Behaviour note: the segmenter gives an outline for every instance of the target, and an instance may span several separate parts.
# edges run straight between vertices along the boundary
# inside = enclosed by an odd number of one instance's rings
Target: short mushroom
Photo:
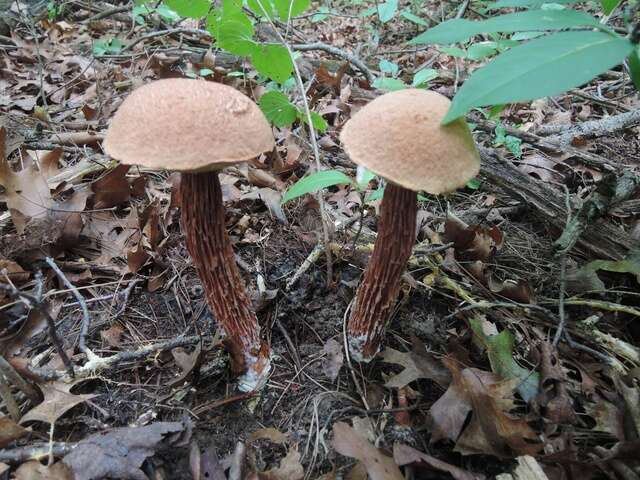
[[[445,126],[440,125],[451,103],[447,98],[435,92],[415,89],[406,89],[385,94],[372,101],[355,114],[345,125],[340,135],[341,141],[351,160],[387,180],[381,207],[377,237],[372,254],[356,294],[355,302],[348,324],[348,338],[350,353],[355,360],[369,362],[378,351],[401,285],[401,278],[415,242],[417,205],[417,190],[436,195],[452,191],[466,184],[479,170],[479,154],[465,121],[460,119]]]
[[[230,354],[233,373],[240,375],[239,388],[245,392],[262,386],[270,369],[270,348],[260,337],[260,328],[236,264],[231,242],[225,228],[225,212],[218,172],[226,166],[249,160],[274,148],[274,140],[271,128],[257,105],[245,95],[231,87],[218,83],[186,79],[165,79],[150,83],[134,91],[121,105],[111,121],[104,143],[104,149],[112,157],[124,163],[182,172],[179,192],[181,199],[181,220],[188,250],[203,285],[209,306],[225,332],[225,344]]]

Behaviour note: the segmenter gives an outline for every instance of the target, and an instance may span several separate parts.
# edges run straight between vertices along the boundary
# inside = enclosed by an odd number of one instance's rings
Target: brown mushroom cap
[[[226,165],[250,159],[274,148],[274,138],[268,122],[257,105],[245,95],[231,87],[219,83],[186,79],[163,79],[145,85],[135,90],[121,105],[112,119],[103,144],[106,153],[124,163],[140,165],[151,168],[185,171],[195,171],[221,168]]]
[[[385,94],[372,101],[355,114],[345,125],[339,137],[351,160],[379,175],[407,189],[437,194],[449,192],[461,187],[478,173],[480,157],[468,127],[462,118],[444,127],[441,122],[448,110],[450,101],[442,95],[431,91],[415,89],[406,89]]]

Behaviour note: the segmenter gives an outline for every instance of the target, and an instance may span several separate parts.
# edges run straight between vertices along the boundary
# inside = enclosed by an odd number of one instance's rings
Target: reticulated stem
[[[269,347],[261,342],[259,325],[235,261],[232,245],[225,228],[225,214],[220,183],[216,171],[199,173],[182,173],[180,186],[182,227],[185,235],[187,248],[203,285],[209,306],[218,321],[223,327],[226,335],[225,344],[231,358],[231,366],[234,373],[243,375],[240,380],[240,389],[251,390],[265,377],[269,369]]]
[[[379,350],[387,324],[393,311],[401,284],[401,278],[404,272],[415,241],[417,206],[417,196],[415,192],[390,183],[385,188],[378,225],[378,232],[373,252],[358,289],[355,304],[348,325],[348,337],[351,355],[356,361],[370,361]]]

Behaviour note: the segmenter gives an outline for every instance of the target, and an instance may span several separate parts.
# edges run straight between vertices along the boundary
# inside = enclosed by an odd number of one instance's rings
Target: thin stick
[[[79,347],[80,351],[86,354],[87,353],[86,340],[88,333],[90,322],[90,317],[87,305],[83,297],[74,285],[70,282],[51,257],[46,257],[46,262],[53,270],[66,287],[71,291],[80,306],[83,313],[83,319],[79,336]]]
[[[347,61],[359,70],[364,76],[370,84],[373,84],[375,77],[371,71],[364,62],[354,55],[331,45],[320,42],[313,42],[315,43],[303,44],[294,44],[290,47],[298,51],[312,51],[317,50],[326,52],[343,59]]]

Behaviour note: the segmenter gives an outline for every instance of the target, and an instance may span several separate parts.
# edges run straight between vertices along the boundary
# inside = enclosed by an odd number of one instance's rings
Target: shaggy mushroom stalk
[[[225,345],[231,357],[231,369],[236,374],[246,374],[240,380],[242,389],[243,384],[251,384],[254,378],[262,377],[263,371],[268,365],[268,346],[261,343],[259,325],[236,264],[231,242],[225,229],[225,214],[220,183],[217,170],[203,173],[183,173],[181,177],[180,190],[182,210],[181,219],[187,247],[205,291],[207,301],[217,320],[223,327],[226,335]]]
[[[261,341],[259,325],[236,264],[231,242],[225,230],[225,214],[218,172],[228,166],[248,161],[273,149],[275,144],[271,127],[258,106],[248,97],[229,86],[214,82],[174,78],[149,83],[131,93],[121,105],[110,123],[103,146],[108,154],[126,164],[178,171],[182,174],[180,190],[182,223],[188,250],[201,280],[209,307],[226,334],[225,343],[231,358],[231,369],[240,376],[238,387],[244,392],[263,387],[270,370],[270,351],[268,343]]]
[[[391,316],[401,284],[401,279],[412,251],[415,239],[417,208],[417,197],[416,192],[388,182],[383,198],[378,226],[378,232],[373,252],[362,278],[348,326],[348,338],[350,350],[355,360],[360,361],[370,359],[377,353],[383,338],[387,321]]]
[[[372,255],[362,278],[347,327],[349,349],[354,360],[369,362],[379,350],[401,286],[401,278],[411,253],[415,238],[417,209],[417,191],[424,191],[434,195],[450,192],[466,184],[479,170],[479,155],[467,125],[461,118],[447,125],[441,125],[451,102],[439,93],[416,89],[405,89],[382,95],[358,111],[344,126],[340,136],[342,144],[353,162],[368,169],[387,180],[387,185],[382,202],[377,237]]]

